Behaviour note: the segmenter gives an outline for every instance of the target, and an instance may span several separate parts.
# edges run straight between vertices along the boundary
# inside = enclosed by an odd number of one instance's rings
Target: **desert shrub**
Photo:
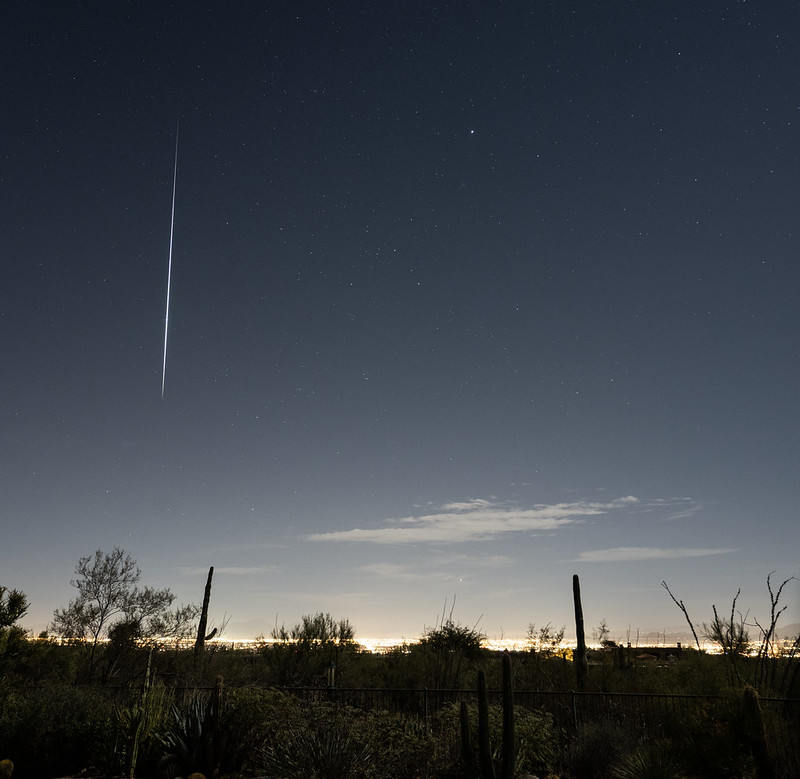
[[[58,685],[69,683],[76,679],[80,658],[80,651],[78,647],[67,645],[60,645],[54,641],[25,638],[22,642],[17,645],[14,653],[6,658],[8,662],[0,676],[5,684],[15,688],[35,686],[52,683]]]
[[[438,747],[439,743],[425,727],[424,722],[418,718],[384,712],[375,712],[362,717],[357,722],[357,728],[364,741],[372,745],[372,750],[379,758],[363,776],[367,779],[385,779],[393,776],[399,779],[421,779],[431,776],[440,754]]]
[[[285,686],[301,686],[322,687],[326,686],[328,669],[333,663],[340,677],[351,664],[359,649],[355,639],[355,630],[346,618],[337,620],[327,613],[318,612],[312,615],[304,615],[299,623],[289,629],[284,626],[274,628],[271,633],[272,641],[263,643],[259,650],[271,674],[273,683]]]
[[[614,779],[685,779],[686,775],[681,762],[674,749],[673,745],[668,742],[662,741],[655,743],[643,743],[633,750],[624,755],[612,765],[610,776]]]
[[[513,684],[515,689],[546,690],[560,690],[571,689],[575,682],[575,672],[573,664],[562,655],[551,654],[540,652],[531,651],[518,653],[514,658],[513,670],[514,674]],[[487,667],[487,678],[491,680],[490,671]]]
[[[227,748],[230,753],[229,762],[238,770],[248,769],[257,765],[256,756],[263,744],[272,743],[282,728],[296,725],[302,721],[303,714],[300,702],[290,695],[278,691],[252,687],[229,689],[225,694],[222,713],[222,726],[227,734]]]
[[[426,670],[427,686],[436,689],[459,689],[467,672],[476,669],[478,662],[487,655],[482,646],[482,642],[487,636],[475,627],[471,628],[453,621],[452,615],[447,619],[442,619],[435,627],[426,629],[419,641],[412,649],[412,653],[419,653],[423,658]]]
[[[27,643],[24,630],[16,626],[5,627],[0,626],[0,676],[4,676],[19,663],[20,656],[24,654]]]
[[[712,696],[721,694],[729,690],[725,665],[725,659],[721,656],[710,655],[689,649],[684,652],[681,660],[668,669],[669,675],[673,680],[672,688],[664,692],[686,693],[690,694]]]
[[[754,775],[755,770],[750,752],[747,728],[740,701],[733,697],[703,702],[684,718],[681,729],[673,736],[676,747],[683,756],[685,763],[691,774],[713,779],[723,779]]]
[[[389,689],[416,689],[426,686],[425,665],[425,659],[419,651],[413,651],[407,643],[392,648],[380,655],[371,655],[364,652],[362,663],[361,686]]]
[[[418,719],[386,712],[368,712],[328,702],[304,704],[284,695],[281,709],[264,730],[265,739],[254,760],[246,765],[256,773],[270,777],[321,779],[325,777],[371,779],[424,779],[433,775],[436,741]]]
[[[113,701],[97,689],[62,686],[27,690],[23,693],[10,692],[4,696],[0,710],[0,753],[13,758],[18,775],[30,777],[48,777],[68,775],[92,767],[103,771],[113,765]]]
[[[528,773],[544,775],[554,770],[559,748],[559,739],[552,717],[549,713],[517,707],[514,712],[515,719],[514,726],[516,745],[515,773],[520,774]],[[449,752],[448,758],[450,766],[459,765],[461,760],[460,722],[459,705],[451,703],[440,711],[437,719],[443,742]],[[493,750],[499,750],[502,740],[502,711],[500,706],[489,705],[489,723],[490,743]],[[477,703],[473,703],[468,706],[469,717],[474,742],[477,729]]]
[[[611,766],[616,763],[627,753],[636,747],[633,737],[624,729],[611,721],[589,722],[580,728],[572,744],[568,760],[570,775],[576,779],[603,779],[610,775]]]
[[[158,768],[163,775],[185,775],[198,771],[208,776],[218,771],[223,774],[238,773],[251,770],[259,773],[262,768],[265,745],[281,745],[289,739],[286,734],[302,730],[306,711],[300,701],[291,695],[277,691],[253,687],[220,690],[218,711],[215,698],[200,690],[189,692],[180,704],[174,707],[167,727],[161,735],[162,750]]]

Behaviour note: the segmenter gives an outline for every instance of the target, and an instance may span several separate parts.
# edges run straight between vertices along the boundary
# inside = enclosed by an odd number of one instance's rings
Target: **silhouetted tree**
[[[4,672],[8,662],[18,653],[24,643],[25,631],[15,623],[24,616],[28,609],[29,605],[26,597],[22,591],[0,586],[0,673]]]
[[[96,651],[99,640],[108,636],[114,625],[126,624],[124,630],[115,631],[115,637],[146,639],[157,637],[182,638],[192,635],[199,608],[193,604],[170,610],[175,598],[170,590],[138,586],[142,573],[134,559],[122,549],[116,547],[108,554],[99,549],[91,556],[82,557],[75,568],[77,578],[69,582],[79,593],[66,608],[56,609],[50,630],[65,638],[82,639],[90,645],[89,678],[93,678],[96,665]]]
[[[9,628],[26,614],[29,607],[29,604],[25,595],[22,591],[14,589],[9,590],[6,587],[0,586],[0,629],[5,628]]]

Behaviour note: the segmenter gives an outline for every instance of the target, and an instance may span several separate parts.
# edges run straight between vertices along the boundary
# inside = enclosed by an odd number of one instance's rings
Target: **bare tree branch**
[[[677,605],[684,614],[693,636],[698,650],[700,649],[700,643],[696,632],[687,610],[682,600],[680,601],[674,596],[666,582],[667,581],[662,581],[662,585],[666,590],[675,604]]]

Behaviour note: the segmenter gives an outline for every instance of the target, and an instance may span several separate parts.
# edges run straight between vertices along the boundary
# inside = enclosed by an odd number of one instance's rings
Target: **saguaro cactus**
[[[465,779],[476,779],[477,775],[474,757],[471,733],[469,719],[468,707],[466,701],[462,700],[460,703],[460,708],[459,712],[460,716],[461,748]]]
[[[502,668],[502,710],[503,718],[502,749],[500,779],[512,779],[516,755],[514,725],[513,691],[511,680],[511,668],[510,657],[507,653],[503,655]],[[478,765],[482,779],[496,779],[495,771],[489,733],[489,716],[488,693],[485,672],[481,669],[478,673]],[[466,703],[461,704],[461,731],[462,747],[466,776],[474,778],[475,772]]]
[[[573,592],[576,628],[577,646],[574,655],[574,660],[576,671],[576,676],[577,688],[579,692],[585,691],[588,668],[584,628],[584,621],[581,600],[579,576],[576,573],[573,577]]]
[[[194,648],[195,658],[201,654],[204,648],[204,642],[214,636],[216,632],[216,628],[208,635],[206,635],[208,612],[214,568],[212,565],[209,570],[205,588],[201,614],[199,622],[197,636]]]

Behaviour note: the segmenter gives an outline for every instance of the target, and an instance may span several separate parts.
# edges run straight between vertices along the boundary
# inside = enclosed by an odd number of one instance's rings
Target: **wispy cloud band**
[[[577,561],[584,562],[607,562],[640,561],[659,559],[671,559],[697,557],[732,553],[739,550],[731,548],[666,548],[644,547],[617,547],[605,549],[581,552]]]
[[[548,505],[537,505],[531,508],[522,508],[517,505],[481,499],[448,503],[429,513],[390,520],[390,526],[370,529],[356,528],[348,530],[312,534],[308,538],[312,541],[343,542],[364,542],[380,544],[453,543],[491,540],[508,533],[535,533],[554,530],[564,526],[581,522],[586,517],[601,514],[639,502],[634,496],[627,496],[606,503],[590,502],[579,502]]]

